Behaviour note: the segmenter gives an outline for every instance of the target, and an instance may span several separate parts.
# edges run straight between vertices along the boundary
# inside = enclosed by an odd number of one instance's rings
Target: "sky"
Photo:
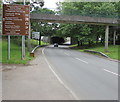
[[[61,0],[43,0],[45,3],[44,8],[48,8],[54,10],[55,10],[56,6],[57,7],[56,3],[60,1],[63,1]],[[13,0],[1,0],[4,1],[15,1]],[[25,1],[23,0],[14,0],[17,1]],[[34,1],[42,1],[40,0],[31,0]],[[24,0],[27,1],[32,1],[30,0]]]
[[[52,1],[48,0],[44,0],[45,2],[44,8],[48,8],[53,10],[58,6],[55,4],[61,0],[50,0]]]
[[[53,10],[55,10],[57,7],[56,3],[60,1],[63,1],[61,0],[43,0],[45,3],[43,7],[43,8],[47,8]],[[4,2],[5,1],[19,1],[23,2],[24,0],[1,0]],[[42,1],[40,0],[25,0],[26,1]]]

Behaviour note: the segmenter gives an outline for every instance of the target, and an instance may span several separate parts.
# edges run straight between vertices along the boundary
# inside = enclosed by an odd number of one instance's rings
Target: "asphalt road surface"
[[[118,71],[118,62],[113,61],[100,57],[86,53],[80,52],[74,50],[70,50],[67,46],[59,46],[58,48],[54,48],[53,45],[49,46],[42,50],[47,62],[50,67],[60,80],[62,80],[63,84],[68,87],[70,91],[74,94],[75,97],[81,100],[118,100],[118,76],[119,78]]]

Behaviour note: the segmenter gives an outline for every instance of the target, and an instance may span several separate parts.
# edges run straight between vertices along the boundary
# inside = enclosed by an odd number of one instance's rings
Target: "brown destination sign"
[[[27,5],[10,5],[4,4],[3,7],[3,25],[2,29],[3,31],[3,35],[28,35],[29,33],[29,17],[30,19],[29,14],[29,6]]]

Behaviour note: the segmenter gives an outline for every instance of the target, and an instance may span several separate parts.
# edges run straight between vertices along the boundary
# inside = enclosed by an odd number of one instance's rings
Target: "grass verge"
[[[120,52],[120,45],[116,45],[114,46],[114,45],[109,45],[109,47],[108,47],[108,52],[105,52],[105,50],[104,50],[104,46],[94,46],[95,47],[87,48],[87,49],[81,49],[76,47],[77,45],[73,45],[69,47],[73,47],[75,49],[79,51],[81,51],[84,52],[84,50],[93,50],[93,51],[98,51],[98,52],[101,52],[105,54],[109,57],[113,59],[117,59],[117,60],[120,60],[119,52]],[[75,48],[74,47],[75,47]]]
[[[1,63],[6,64],[27,64],[28,61],[32,59],[33,58],[29,56],[29,53],[26,49],[26,54],[25,52],[26,55],[24,60],[21,60],[21,47],[12,42],[11,43],[11,54],[10,52],[11,56],[11,58],[9,61],[7,58],[7,41],[6,40],[2,40],[1,42],[0,40],[0,44],[1,48],[0,48],[2,51],[2,58]]]
[[[32,39],[30,40],[31,44],[35,45],[39,45],[39,41],[37,40]],[[48,43],[41,41],[41,45],[48,45]]]

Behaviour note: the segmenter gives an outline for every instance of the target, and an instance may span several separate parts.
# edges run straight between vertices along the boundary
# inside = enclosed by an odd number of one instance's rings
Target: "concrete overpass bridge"
[[[109,25],[114,26],[118,25],[118,19],[114,18],[115,19],[111,18],[105,18],[101,17],[101,18],[96,17],[82,16],[75,16],[61,15],[47,14],[31,14],[30,19],[35,21],[48,22],[63,23],[68,23],[83,24],[88,24],[103,25]]]
[[[46,14],[31,14],[30,17],[31,21],[47,22],[60,23],[66,23],[81,24],[91,24],[98,25],[102,25],[106,26],[105,35],[105,49],[107,52],[108,46],[108,42],[109,30],[109,26],[118,26],[119,24],[120,19],[112,18],[95,17],[83,16],[72,16],[62,15]],[[115,41],[116,30],[114,33],[114,39]]]

